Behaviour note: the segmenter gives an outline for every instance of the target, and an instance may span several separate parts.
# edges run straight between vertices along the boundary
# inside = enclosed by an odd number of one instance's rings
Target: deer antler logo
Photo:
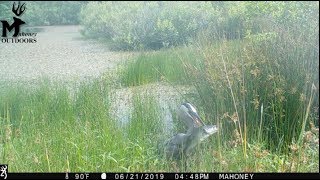
[[[22,13],[23,15],[23,13],[25,10],[25,3],[23,3],[20,7],[20,2],[19,0],[18,6],[15,10],[15,1],[12,8],[12,12],[18,16],[20,16]]]
[[[17,17],[13,17],[14,22],[13,22],[10,26],[8,22],[3,20],[1,21],[2,23],[3,28],[2,29],[2,37],[7,37],[7,31],[11,32],[14,28],[15,33],[14,31],[13,37],[17,37],[20,31],[20,25],[25,24],[25,22],[19,18]],[[24,13],[25,9],[25,4],[24,2],[21,6],[20,4],[20,0],[17,7],[15,7],[15,2],[14,2],[12,7],[12,11],[16,16],[20,16]]]

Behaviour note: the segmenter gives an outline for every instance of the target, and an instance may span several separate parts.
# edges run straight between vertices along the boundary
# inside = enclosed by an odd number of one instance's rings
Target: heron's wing
[[[183,133],[179,133],[177,134],[171,138],[165,143],[168,145],[183,145],[181,144],[185,143],[187,135]]]
[[[184,144],[185,144],[187,139],[187,135],[182,133],[180,133],[170,138],[167,142],[166,140],[165,147],[165,152],[168,157],[180,158],[179,157],[183,149]]]

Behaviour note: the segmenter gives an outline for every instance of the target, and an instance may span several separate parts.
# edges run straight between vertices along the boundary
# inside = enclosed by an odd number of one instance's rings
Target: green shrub
[[[86,4],[86,2],[54,2],[47,1],[49,2],[26,2],[26,8],[25,12],[22,17],[26,24],[30,26],[53,25],[72,25],[79,24],[79,13],[81,8],[83,4]]]
[[[207,31],[214,40],[226,38],[229,39],[238,39],[249,35],[273,31],[277,24],[282,24],[284,27],[293,25],[297,23],[303,25],[294,27],[297,28],[311,29],[317,27],[313,17],[318,15],[317,10],[319,4],[315,2],[291,2],[287,3],[283,2],[90,2],[81,10],[81,23],[84,27],[83,32],[85,36],[97,38],[108,38],[111,42],[111,47],[115,49],[135,50],[148,49],[156,49],[190,43],[198,33],[204,30]]]
[[[90,37],[95,37],[108,38],[112,39],[112,46],[116,49],[156,49],[188,43],[199,30],[209,27],[211,21],[216,20],[216,14],[210,3],[188,2],[190,3],[180,2],[110,2],[90,2],[86,7],[82,9],[81,16],[81,23],[84,27],[83,34]]]

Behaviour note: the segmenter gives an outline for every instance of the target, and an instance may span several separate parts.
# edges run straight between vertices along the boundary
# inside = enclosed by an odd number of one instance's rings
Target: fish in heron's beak
[[[218,131],[218,127],[215,125],[207,125],[203,127],[203,128],[207,134],[211,134],[209,135],[216,133]]]
[[[210,136],[218,131],[218,127],[215,125],[206,125],[202,127],[203,131],[203,132],[200,138],[200,141],[202,141],[206,139]]]

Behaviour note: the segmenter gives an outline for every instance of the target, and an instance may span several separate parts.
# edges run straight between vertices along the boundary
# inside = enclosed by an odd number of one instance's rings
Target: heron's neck
[[[190,153],[193,148],[194,150],[194,147],[196,147],[200,141],[200,137],[197,131],[191,131],[191,133],[186,134],[187,138],[186,136],[186,142],[184,147],[184,151],[186,154]]]
[[[190,145],[193,144],[198,144],[196,143],[200,142],[200,138],[201,130],[198,128],[202,128],[200,127],[196,128],[192,128],[188,129],[186,136],[187,134],[187,139],[189,140],[187,140]]]
[[[192,127],[188,129],[186,134],[189,136],[192,134],[193,134],[193,129],[195,128]]]

